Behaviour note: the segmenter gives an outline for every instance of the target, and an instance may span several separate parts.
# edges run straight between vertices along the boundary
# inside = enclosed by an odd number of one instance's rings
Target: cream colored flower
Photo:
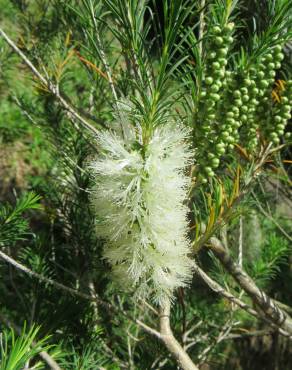
[[[166,296],[171,297],[176,288],[184,286],[191,278],[191,261],[188,255],[190,250],[189,242],[187,238],[187,207],[183,204],[189,183],[189,179],[185,174],[186,167],[190,164],[192,154],[186,142],[188,131],[182,127],[169,124],[155,129],[151,139],[145,147],[141,145],[141,139],[138,133],[142,131],[132,128],[130,138],[126,141],[114,132],[104,131],[98,136],[98,147],[102,155],[90,165],[96,177],[92,200],[97,216],[97,234],[106,241],[104,256],[112,266],[114,276],[127,288],[134,288],[138,296],[153,298],[157,303],[161,304]]]

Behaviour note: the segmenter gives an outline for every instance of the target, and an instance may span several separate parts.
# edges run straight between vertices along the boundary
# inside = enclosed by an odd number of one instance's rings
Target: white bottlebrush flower
[[[157,302],[161,304],[166,296],[171,297],[176,288],[184,286],[191,279],[191,261],[188,255],[190,250],[187,235],[187,207],[183,204],[189,183],[185,171],[191,160],[192,154],[186,142],[188,131],[181,126],[176,126],[169,124],[155,129],[148,144],[143,147],[140,143],[139,130],[132,129],[131,138],[124,139],[115,133],[108,131],[100,133],[98,137],[98,145],[100,152],[100,157],[91,164],[96,183],[93,192],[92,200],[97,216],[97,231],[99,236],[107,241],[104,252],[104,256],[112,266],[113,272],[117,279],[125,287],[133,287],[139,296],[150,296]]]

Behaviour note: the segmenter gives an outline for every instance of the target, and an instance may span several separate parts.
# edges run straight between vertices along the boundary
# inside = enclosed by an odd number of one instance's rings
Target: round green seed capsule
[[[219,91],[220,89],[219,85],[217,84],[213,84],[210,88],[211,91],[215,93]]]
[[[208,85],[211,85],[213,82],[213,78],[212,77],[208,77],[205,79],[205,83]]]
[[[243,114],[244,115],[240,115],[242,116],[240,117],[242,122],[246,122],[248,119],[247,115]]]
[[[284,130],[282,129],[277,129],[277,132],[279,136],[283,136],[284,134]]]
[[[272,139],[272,142],[277,145],[278,144],[280,143],[280,139],[277,137],[276,137]]]
[[[285,112],[284,114],[283,112],[283,117],[288,120],[289,119],[291,118],[291,114],[287,112]]]
[[[232,22],[230,22],[224,26],[224,31],[227,32],[232,32],[232,31],[234,28],[234,23]]]
[[[212,64],[212,68],[216,70],[219,70],[221,68],[220,63],[217,62],[213,62]]]
[[[232,36],[229,36],[225,37],[226,42],[230,43],[230,45],[233,41],[234,40]]]
[[[269,77],[274,78],[276,76],[276,72],[274,70],[270,70],[268,73]]]
[[[244,105],[241,107],[241,111],[245,113],[247,113],[249,109],[248,108],[246,105]]]
[[[267,80],[264,80],[260,81],[260,85],[262,88],[266,88],[270,85],[269,84]]]
[[[285,96],[284,95],[281,99],[281,101],[283,104],[287,104],[289,101],[289,99]]]
[[[223,131],[221,134],[221,136],[224,140],[225,139],[229,136],[229,132],[227,131]]]
[[[228,53],[228,48],[220,48],[218,51],[218,56],[221,57],[226,57]]]
[[[236,98],[240,98],[241,96],[241,92],[239,90],[235,90],[233,93],[234,97]]]
[[[275,55],[275,60],[279,62],[281,62],[284,58],[285,57],[283,53],[281,52]]]
[[[247,95],[243,95],[242,98],[243,102],[248,102],[249,100],[249,96]]]
[[[255,106],[259,104],[259,101],[257,99],[253,98],[252,98],[250,102],[251,104]]]
[[[217,168],[219,166],[220,162],[221,161],[217,158],[213,158],[211,162],[213,168]]]
[[[274,117],[274,121],[277,123],[278,121],[280,123],[282,121],[282,117],[277,115],[277,116]]]
[[[252,83],[250,79],[244,79],[244,82],[245,86],[251,86]]]
[[[265,77],[265,73],[263,71],[259,71],[258,74],[259,79],[260,78],[264,78]]]
[[[285,129],[285,125],[283,124],[278,124],[276,127],[277,130],[284,130]]]
[[[228,117],[226,119],[226,123],[229,125],[233,125],[235,122],[234,118]]]
[[[283,105],[283,106],[282,108],[283,112],[288,112],[289,113],[291,109],[292,108],[288,105]]]
[[[274,50],[277,54],[278,53],[282,51],[282,46],[278,45],[277,44],[274,48]]]
[[[212,32],[215,34],[220,34],[221,32],[221,28],[219,26],[215,26],[212,28]]]
[[[288,139],[291,137],[291,132],[287,132],[286,134],[285,132],[285,138]]]
[[[208,98],[206,101],[206,106],[210,108],[213,108],[216,104],[214,100],[211,100],[211,98]]]
[[[215,44],[219,46],[220,45],[222,45],[224,41],[222,37],[221,36],[217,36],[214,41],[215,41]]]
[[[275,69],[275,64],[271,62],[269,63],[268,64],[268,68],[271,70]]]
[[[234,113],[231,111],[230,111],[226,113],[226,116],[229,118],[233,118],[234,117]]]
[[[259,93],[259,89],[255,87],[252,89],[252,93],[255,95],[257,95]]]
[[[243,93],[241,94],[248,94],[248,89],[246,87],[243,87],[239,90]]]
[[[273,61],[273,55],[269,53],[269,55],[268,53],[265,57],[266,61],[270,62]]]
[[[227,60],[224,58],[219,58],[218,61],[219,62],[221,66],[226,66],[227,64]]]
[[[232,108],[232,110],[235,116],[238,116],[239,112],[239,108],[235,106]]]
[[[212,99],[212,100],[217,102],[218,101],[220,100],[220,95],[215,93],[211,93],[210,95],[210,99]]]
[[[277,69],[281,68],[281,63],[280,62],[276,62],[275,65],[275,69]]]
[[[211,59],[215,59],[217,54],[215,53],[217,52],[209,52],[211,53],[207,56]]]
[[[234,102],[235,106],[239,107],[243,105],[241,104],[243,104],[241,99],[235,99]]]
[[[225,71],[222,67],[222,69],[219,69],[215,71],[215,72],[218,77],[219,78],[223,78],[225,75]]]
[[[210,151],[207,155],[208,158],[211,159],[215,158],[215,154],[211,152]]]
[[[212,113],[213,114],[208,114],[208,116],[207,116],[209,120],[214,121],[216,118],[216,114]]]

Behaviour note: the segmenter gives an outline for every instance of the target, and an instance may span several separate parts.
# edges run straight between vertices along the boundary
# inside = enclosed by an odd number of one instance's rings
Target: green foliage
[[[19,336],[16,336],[13,330],[5,330],[1,333],[0,342],[0,370],[22,370],[26,365],[30,361],[34,360],[37,355],[42,351],[47,351],[50,347],[47,343],[48,343],[48,336],[38,341],[36,338],[40,328],[31,327],[28,331],[24,326],[24,328]],[[41,369],[45,368],[39,363],[34,364],[34,369]]]
[[[12,246],[15,242],[20,240],[24,240],[29,231],[28,224],[28,220],[22,217],[25,212],[31,209],[41,209],[41,205],[39,203],[40,197],[32,192],[28,192],[30,193],[24,194],[19,200],[18,198],[15,208],[8,204],[0,206],[0,246]]]

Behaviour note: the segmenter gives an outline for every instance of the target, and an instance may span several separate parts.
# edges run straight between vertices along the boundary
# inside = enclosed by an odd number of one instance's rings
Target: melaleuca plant
[[[4,236],[0,258],[38,281],[27,281],[15,273],[25,299],[21,308],[33,305],[30,313],[17,307],[10,295],[7,305],[18,320],[23,320],[23,310],[28,317],[45,323],[45,330],[53,332],[57,342],[61,337],[66,348],[72,340],[79,353],[64,368],[80,367],[88,358],[87,368],[115,362],[119,368],[178,368],[169,351],[182,369],[196,369],[212,356],[217,362],[226,347],[223,342],[250,331],[258,336],[258,319],[268,336],[272,331],[288,337],[292,332],[292,325],[287,309],[269,297],[256,284],[266,288],[269,274],[275,278],[289,255],[286,244],[278,248],[278,240],[258,243],[253,268],[243,244],[247,215],[253,204],[250,194],[253,184],[260,180],[260,174],[272,168],[286,180],[287,174],[280,160],[279,150],[288,144],[287,125],[290,118],[291,96],[291,79],[283,51],[290,37],[291,6],[289,0],[267,1],[267,23],[242,19],[245,11],[243,1],[221,0],[202,1],[180,0],[157,2],[149,0],[95,0],[69,1],[56,0],[20,4],[19,39],[0,29],[0,35],[17,56],[16,68],[25,66],[34,73],[35,92],[10,95],[30,124],[41,126],[53,162],[39,188],[44,198],[46,216],[40,221],[43,232],[15,248],[13,255],[20,263],[9,257],[9,245],[17,243],[28,225],[20,217],[10,218],[11,208],[5,207],[1,213]],[[7,295],[5,284],[14,288],[14,282],[5,264],[5,279],[0,288]],[[201,278],[215,293],[200,286]],[[151,336],[163,342],[167,348],[160,347]],[[98,341],[102,349],[87,344]],[[46,284],[39,288],[38,279]],[[170,327],[170,310],[173,332]],[[248,270],[253,279],[244,272]]]

